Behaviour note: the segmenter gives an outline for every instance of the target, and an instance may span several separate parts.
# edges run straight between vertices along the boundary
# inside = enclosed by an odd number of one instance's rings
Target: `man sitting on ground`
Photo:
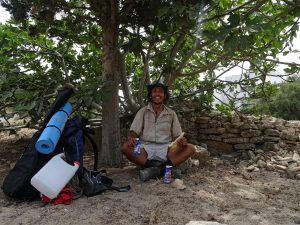
[[[148,92],[148,105],[140,109],[137,113],[130,128],[127,142],[123,144],[121,151],[131,162],[149,169],[141,170],[140,175],[141,180],[145,181],[159,176],[166,165],[177,166],[188,159],[195,151],[195,147],[187,142],[186,138],[182,137],[177,143],[177,149],[174,151],[168,151],[168,147],[171,142],[181,135],[182,131],[179,121],[175,112],[164,104],[169,98],[168,86],[159,83],[155,83],[147,86]],[[140,152],[139,156],[134,154],[135,138],[140,138],[141,142]]]

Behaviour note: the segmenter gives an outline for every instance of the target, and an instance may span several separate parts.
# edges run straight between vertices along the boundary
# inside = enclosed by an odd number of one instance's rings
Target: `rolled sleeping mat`
[[[72,112],[72,106],[68,101],[64,106],[57,111],[51,118],[37,141],[35,145],[36,150],[44,154],[48,154],[54,151],[55,148],[62,133],[69,116]]]

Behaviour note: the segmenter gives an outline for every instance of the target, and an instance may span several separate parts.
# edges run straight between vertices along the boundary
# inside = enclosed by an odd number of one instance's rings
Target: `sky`
[[[279,60],[285,62],[290,62],[288,63],[294,62],[298,64],[300,64],[300,52],[298,53],[291,53],[286,56],[280,55],[278,55]],[[0,23],[4,23],[10,18],[10,14],[2,7],[0,5]],[[298,50],[300,51],[300,31],[298,31],[298,33],[297,38],[294,39],[293,44],[293,49]],[[231,74],[229,75],[236,74],[241,74],[241,70],[236,68],[232,70],[225,74]],[[283,73],[284,66],[280,66],[277,68],[277,72],[282,73]]]

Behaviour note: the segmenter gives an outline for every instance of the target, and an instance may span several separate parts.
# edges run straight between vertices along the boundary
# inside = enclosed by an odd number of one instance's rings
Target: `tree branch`
[[[221,14],[217,15],[214,16],[210,18],[204,19],[198,22],[201,23],[208,22],[208,21],[223,17],[228,15],[236,11],[241,9],[250,4],[257,1],[258,0],[248,0],[250,1],[246,2],[243,4],[239,6],[229,10]]]
[[[216,59],[216,60],[210,63],[205,67],[201,69],[187,73],[176,73],[176,76],[174,74],[173,78],[175,81],[176,77],[182,77],[190,76],[204,72],[208,70],[213,70],[216,66],[220,62],[228,56],[229,55],[225,54],[220,56]]]
[[[134,113],[137,111],[138,107],[138,106],[134,100],[130,90],[129,87],[128,81],[126,76],[127,72],[126,74],[125,56],[124,53],[118,52],[119,64],[119,75],[124,96],[126,100],[127,105],[128,105],[131,112]]]
[[[249,10],[243,17],[243,19],[245,19],[253,13],[257,11],[263,4],[269,1],[270,0],[261,0],[261,1],[256,3],[256,5]]]
[[[171,60],[174,60],[175,57],[179,49],[179,48],[183,42],[186,35],[185,33],[181,33],[177,39],[171,51],[170,56]]]
[[[138,101],[140,105],[143,105],[143,96],[144,88],[147,76],[149,76],[149,62],[151,53],[154,46],[155,41],[153,40],[151,40],[149,44],[146,56],[145,56],[142,51],[143,61],[143,73],[139,83],[139,88]]]

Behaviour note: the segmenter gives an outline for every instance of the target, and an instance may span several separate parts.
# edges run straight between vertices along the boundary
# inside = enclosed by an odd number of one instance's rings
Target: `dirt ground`
[[[0,191],[0,220],[2,225],[41,224],[45,225],[62,224],[110,224],[114,225],[149,224],[158,224],[165,225],[186,224],[192,221],[213,221],[230,225],[289,225],[300,224],[300,181],[284,178],[279,173],[266,171],[247,173],[245,168],[239,167],[238,164],[213,158],[205,165],[190,168],[182,178],[186,189],[178,190],[169,184],[164,184],[161,179],[153,180],[144,183],[139,180],[138,171],[135,167],[128,167],[121,169],[107,168],[109,177],[114,180],[114,184],[118,186],[131,185],[131,189],[127,194],[114,191],[107,191],[100,195],[92,197],[83,197],[73,201],[71,205],[54,205],[50,204],[43,207],[40,201],[28,202],[20,202],[9,199]],[[2,181],[21,153],[28,140],[28,136],[32,135],[32,131],[22,130],[19,136],[14,136],[4,132],[0,133],[0,180]]]

